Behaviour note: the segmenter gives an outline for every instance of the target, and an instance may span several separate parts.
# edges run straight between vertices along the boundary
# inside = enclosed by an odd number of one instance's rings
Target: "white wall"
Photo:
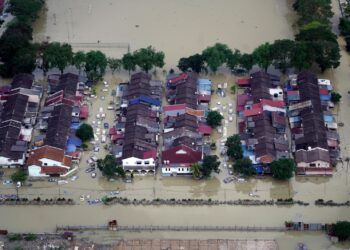
[[[175,167],[165,166],[163,167],[162,168],[162,174],[166,175],[175,174],[173,173],[178,174],[188,174],[186,175],[192,174],[191,169],[191,167]]]
[[[328,168],[330,167],[330,163],[329,162],[319,161],[314,161],[316,162],[309,163],[301,162],[296,165],[299,167],[305,167],[320,168]],[[315,166],[310,166],[310,164],[315,164]]]

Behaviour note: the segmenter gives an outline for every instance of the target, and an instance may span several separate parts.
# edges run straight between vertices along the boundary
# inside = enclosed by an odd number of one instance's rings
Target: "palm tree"
[[[200,179],[202,177],[201,166],[201,165],[197,163],[193,163],[195,164],[192,164],[191,169],[193,176],[196,179]]]

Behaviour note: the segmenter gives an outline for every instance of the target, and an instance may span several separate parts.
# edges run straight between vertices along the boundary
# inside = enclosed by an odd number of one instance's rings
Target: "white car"
[[[108,88],[103,88],[102,91],[104,92],[108,92],[109,91]]]
[[[100,148],[99,147],[95,147],[94,150],[94,152],[99,152]]]
[[[71,181],[74,181],[78,179],[78,177],[77,176],[73,176],[71,179]]]
[[[228,113],[231,114],[233,113],[233,109],[229,109]]]
[[[233,117],[231,115],[229,118],[229,122],[232,122],[233,121]]]
[[[102,131],[102,135],[106,135],[106,129],[103,129]]]
[[[230,103],[228,104],[229,108],[232,108],[234,106],[232,105],[234,104]]]
[[[107,85],[109,83],[107,81],[103,81],[104,85]]]
[[[98,119],[100,119],[100,114],[97,114],[96,117]]]
[[[101,106],[99,109],[100,114],[101,113],[103,113],[103,108]]]
[[[106,142],[106,136],[104,135],[102,135],[101,142],[104,143]]]
[[[12,180],[4,180],[3,183],[3,185],[9,185],[13,183]]]
[[[221,102],[217,102],[217,105],[221,105]]]

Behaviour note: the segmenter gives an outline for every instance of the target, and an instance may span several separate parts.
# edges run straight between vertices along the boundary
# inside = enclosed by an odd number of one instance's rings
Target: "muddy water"
[[[312,205],[308,207],[214,207],[127,207],[120,206],[106,207],[99,205],[91,206],[79,201],[78,197],[82,194],[89,194],[94,198],[100,198],[108,191],[119,189],[122,196],[130,198],[210,198],[223,200],[243,198],[250,198],[249,193],[258,194],[260,199],[293,198],[311,202],[319,198],[345,201],[350,199],[349,169],[346,163],[338,165],[336,173],[332,178],[318,177],[309,178],[297,177],[287,182],[279,182],[269,179],[253,179],[243,183],[224,184],[222,180],[229,175],[225,169],[208,180],[199,182],[186,177],[163,178],[159,175],[135,177],[134,183],[108,182],[98,173],[98,177],[94,179],[84,172],[86,166],[85,162],[91,153],[85,153],[78,173],[78,180],[59,187],[55,184],[44,182],[35,182],[32,188],[22,188],[19,192],[22,197],[58,197],[59,195],[75,199],[81,205],[70,207],[0,207],[0,226],[15,231],[53,231],[56,224],[102,224],[112,218],[117,218],[121,224],[174,224],[263,225],[280,226],[286,220],[302,220],[308,222],[331,222],[342,219],[350,219],[349,208],[319,208]],[[284,1],[277,0],[231,1],[180,1],[117,1],[65,0],[59,1],[47,0],[48,11],[37,23],[35,29],[35,40],[45,40],[48,35],[52,41],[80,42],[95,43],[99,40],[103,43],[129,42],[132,50],[151,44],[165,52],[167,67],[174,67],[179,57],[195,53],[216,42],[221,42],[248,52],[262,42],[274,40],[278,38],[292,37],[291,22],[291,15]],[[343,50],[340,68],[321,76],[331,79],[342,96],[341,108],[337,111],[337,120],[345,123],[344,127],[339,129],[342,142],[343,156],[349,156],[350,117],[348,110],[350,106],[350,99],[347,93],[349,76],[349,57]],[[283,249],[292,249],[294,243],[300,241],[300,234],[265,233],[230,233],[199,234],[194,237],[233,238],[277,238]],[[330,242],[320,234],[309,234],[302,238],[316,249],[324,249],[330,247]],[[111,237],[190,237],[181,233],[145,233],[139,234],[123,233]],[[106,107],[112,98],[101,91],[102,83],[98,87],[99,95],[105,95],[107,100],[96,99],[91,106],[92,111],[88,122],[92,122],[100,106]],[[210,77],[214,84],[228,82],[230,86],[235,80],[232,76],[218,74]],[[127,78],[125,74],[113,76],[109,74],[107,78],[111,89]],[[214,106],[217,101],[226,104],[235,100],[231,94],[224,99],[214,96]],[[125,52],[125,49],[105,49],[109,56],[118,56]],[[0,186],[0,193],[15,193],[14,187]],[[228,124],[228,134],[233,133],[236,129],[234,122]],[[111,123],[114,115],[107,112],[107,121]],[[102,148],[98,155],[102,157],[106,152]],[[335,0],[334,11],[339,15]],[[219,134],[214,134],[214,139],[219,138]]]
[[[258,45],[266,41],[272,41],[279,38],[293,37],[289,22],[291,14],[284,0],[255,0],[251,1],[239,0],[232,1],[228,0],[213,1],[209,0],[183,0],[177,1],[165,0],[137,1],[117,0],[77,0],[73,1],[67,0],[47,0],[47,11],[37,23],[35,27],[35,40],[39,41],[46,40],[76,43],[121,43],[129,43],[132,50],[151,45],[165,53],[166,57],[166,68],[174,67],[181,56],[185,56],[200,52],[208,46],[218,42],[227,44],[233,48],[238,48],[244,51],[250,52]],[[120,56],[125,52],[125,48],[118,49],[108,48],[103,50],[111,56]]]

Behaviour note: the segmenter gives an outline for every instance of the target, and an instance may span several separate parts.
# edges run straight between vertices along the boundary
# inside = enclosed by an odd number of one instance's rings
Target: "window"
[[[142,162],[140,161],[136,161],[137,166],[138,165],[142,164]]]
[[[182,168],[182,171],[184,171],[184,168]]]
[[[310,163],[309,166],[312,167],[316,167],[316,164],[314,163]]]
[[[179,173],[180,172],[180,168],[178,168]]]
[[[145,161],[144,164],[149,165],[150,164],[149,161]]]
[[[44,163],[44,166],[47,166],[47,163]]]

